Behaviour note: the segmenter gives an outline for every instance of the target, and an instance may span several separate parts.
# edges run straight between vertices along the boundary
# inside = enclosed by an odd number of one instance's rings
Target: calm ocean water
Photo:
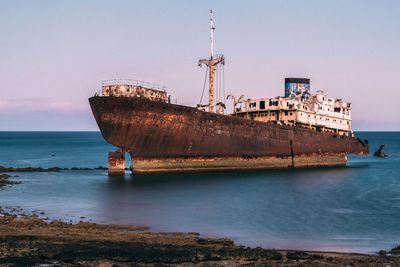
[[[26,211],[42,210],[50,218],[79,221],[81,216],[96,222],[146,225],[155,231],[195,231],[207,236],[220,236],[232,238],[240,244],[270,248],[346,251],[371,253],[383,249],[389,249],[400,243],[400,132],[360,132],[359,137],[369,139],[372,153],[381,144],[387,144],[386,151],[391,157],[381,159],[371,156],[350,156],[348,167],[339,168],[317,169],[203,173],[161,174],[131,175],[128,171],[124,177],[108,177],[106,171],[65,171],[58,173],[18,173],[15,179],[23,182],[0,192],[0,206],[20,206]],[[107,165],[107,152],[114,148],[105,142],[99,132],[0,132],[0,165],[19,167],[27,166],[94,167]]]

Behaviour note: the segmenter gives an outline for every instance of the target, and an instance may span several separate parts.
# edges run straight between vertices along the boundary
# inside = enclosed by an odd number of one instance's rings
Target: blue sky
[[[244,93],[246,97],[269,97],[283,94],[283,81],[285,77],[310,77],[312,90],[322,89],[330,95],[348,100],[353,103],[354,130],[400,130],[400,81],[400,29],[399,25],[400,1],[392,0],[370,1],[366,0],[306,1],[295,0],[243,1],[79,1],[69,0],[39,1],[0,0],[0,79],[2,83],[0,91],[0,130],[98,130],[86,99],[100,89],[101,81],[106,79],[121,78],[137,79],[165,85],[169,93],[182,104],[195,105],[200,99],[204,77],[204,69],[198,69],[197,60],[208,56],[209,10],[214,9],[216,29],[215,51],[226,56],[225,72],[227,93],[238,95]]]

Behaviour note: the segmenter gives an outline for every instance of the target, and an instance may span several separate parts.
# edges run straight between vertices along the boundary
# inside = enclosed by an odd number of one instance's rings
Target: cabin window
[[[265,101],[260,101],[260,105],[259,103],[260,106],[260,109],[265,109]]]
[[[285,116],[288,116],[288,111],[285,111]]]
[[[270,98],[269,102],[269,106],[278,106],[278,101],[272,101]]]

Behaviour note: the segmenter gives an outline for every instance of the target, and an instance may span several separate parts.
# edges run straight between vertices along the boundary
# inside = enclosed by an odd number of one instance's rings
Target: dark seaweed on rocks
[[[22,251],[31,251],[30,256],[36,261],[43,259],[53,260],[70,263],[78,261],[91,261],[99,259],[105,259],[123,262],[137,262],[154,263],[158,262],[167,263],[195,262],[204,261],[214,261],[239,258],[247,260],[282,260],[282,254],[276,251],[271,250],[246,248],[231,246],[233,247],[191,246],[189,245],[183,246],[171,244],[146,244],[142,242],[111,241],[109,240],[91,240],[77,241],[60,238],[41,238],[30,236],[9,236],[5,238],[0,238],[0,244],[12,248],[17,248]]]
[[[322,258],[320,255],[310,254],[303,251],[295,251],[291,252],[287,252],[286,255],[287,259],[290,260],[298,260],[315,259],[320,259]]]

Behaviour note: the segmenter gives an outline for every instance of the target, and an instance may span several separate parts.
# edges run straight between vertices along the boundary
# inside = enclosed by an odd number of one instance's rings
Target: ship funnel
[[[289,97],[294,95],[298,95],[310,90],[310,79],[306,78],[285,78],[285,97]]]

